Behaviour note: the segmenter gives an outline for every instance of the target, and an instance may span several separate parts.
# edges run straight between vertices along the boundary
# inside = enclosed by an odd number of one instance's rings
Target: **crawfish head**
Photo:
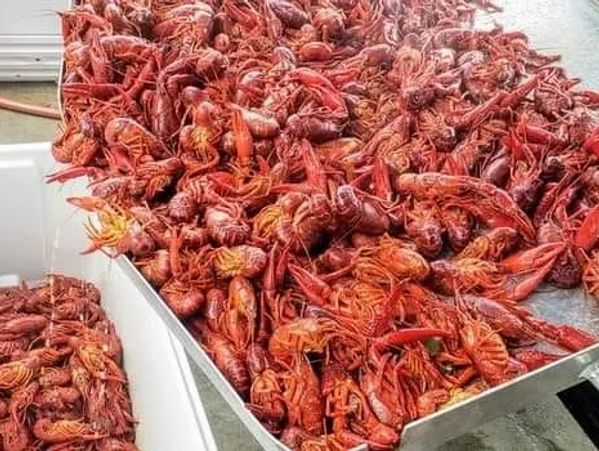
[[[354,189],[349,185],[343,185],[338,187],[336,197],[336,210],[339,217],[348,222],[359,222],[362,212],[362,203],[356,194]]]
[[[502,382],[508,365],[509,355],[505,344],[498,333],[492,330],[486,322],[473,320],[466,320],[460,330],[460,337],[465,350],[468,355],[472,360],[475,367],[485,381],[491,385],[495,385]]]
[[[32,444],[32,439],[28,430],[19,423],[11,419],[3,422],[1,425],[2,431],[2,441],[3,449],[8,451],[13,450],[19,450],[30,449]]]
[[[257,306],[256,301],[255,291],[252,284],[248,279],[241,277],[234,277],[229,284],[229,296],[230,308],[238,312],[247,318],[248,322],[253,326],[253,322],[255,319]]]
[[[46,442],[53,443],[58,443],[66,441],[81,439],[82,440],[98,440],[106,435],[95,431],[91,426],[78,420],[60,420],[53,422],[47,418],[41,418],[34,423],[32,430],[35,437]]]
[[[406,230],[408,234],[414,241],[419,251],[424,255],[428,257],[434,257],[439,254],[443,245],[442,234],[442,228],[435,208],[429,206],[425,206],[423,202],[414,205],[414,209],[406,213]]]
[[[429,263],[417,252],[405,246],[398,240],[387,238],[383,238],[378,245],[372,248],[366,247],[361,252],[366,255],[372,253],[375,261],[378,266],[386,269],[398,280],[405,278],[413,278],[417,280],[421,280],[427,277],[430,271]]]
[[[511,251],[517,243],[518,237],[517,231],[509,227],[498,227],[476,238],[467,245],[456,258],[476,258],[489,261],[497,261],[507,252]]]
[[[582,279],[582,269],[580,264],[576,258],[574,252],[570,249],[566,249],[558,258],[554,266],[549,275],[548,280],[560,288],[573,288],[579,285]]]
[[[266,2],[269,9],[287,26],[296,29],[301,28],[304,24],[308,23],[308,18],[302,9],[289,2],[281,0],[269,0]]]
[[[450,207],[442,209],[441,218],[446,230],[449,243],[452,249],[457,252],[463,249],[470,243],[473,231],[473,226],[471,218],[465,210],[455,207]]]
[[[157,287],[162,287],[171,277],[170,257],[168,251],[163,249],[160,249],[154,253],[151,257],[143,259],[139,259],[135,261],[135,264],[148,281]]]
[[[247,368],[252,380],[258,375],[270,367],[270,358],[266,349],[257,343],[252,343],[249,347],[247,351],[246,360],[246,364]]]
[[[504,280],[498,268],[494,263],[474,258],[464,258],[456,261],[440,260],[431,263],[431,268],[435,284],[447,294],[452,294],[455,289],[462,289],[466,291],[470,291],[479,288],[492,288],[500,285]]]
[[[125,377],[122,371],[114,361],[108,357],[102,346],[92,342],[84,342],[77,338],[71,337],[69,341],[75,351],[77,357],[85,369],[92,375],[102,380],[110,380],[124,382]]]
[[[36,356],[28,357],[21,360],[10,362],[0,365],[0,389],[11,390],[28,383],[34,376],[41,366],[40,358]]]
[[[179,318],[187,318],[192,316],[198,312],[204,304],[205,300],[203,292],[199,289],[179,281],[175,279],[171,279],[170,281],[164,284],[160,290],[160,293],[166,303]]]
[[[296,353],[317,352],[322,353],[330,339],[332,338],[337,327],[334,321],[326,319],[321,319],[308,318],[304,319],[298,319],[277,328],[273,332],[270,338],[268,348],[270,353],[276,360],[285,361],[289,358],[293,357]]]
[[[41,387],[38,382],[32,382],[14,391],[9,402],[9,409],[12,415],[15,420],[22,418],[27,408],[33,403],[34,397]]]
[[[282,399],[282,390],[279,381],[279,377],[278,373],[270,369],[266,369],[254,379],[250,391],[250,400],[251,404],[250,408],[264,420],[269,420],[279,422],[284,419],[286,413],[285,405]]]
[[[222,206],[208,207],[205,214],[206,226],[211,238],[222,245],[231,246],[242,244],[246,241],[250,233],[250,227],[245,221],[240,210],[220,205]]]
[[[257,247],[246,245],[243,245],[230,248],[223,246],[216,251],[213,257],[212,263],[219,278],[226,278],[238,276],[242,276],[251,279],[257,277],[264,270],[267,260],[267,255],[263,250]]]
[[[402,99],[408,110],[415,111],[420,110],[430,104],[435,99],[435,89],[431,86],[407,86],[402,91]]]
[[[185,190],[174,195],[168,203],[168,215],[175,220],[181,222],[190,222],[197,218],[199,211],[199,207],[192,195]]]

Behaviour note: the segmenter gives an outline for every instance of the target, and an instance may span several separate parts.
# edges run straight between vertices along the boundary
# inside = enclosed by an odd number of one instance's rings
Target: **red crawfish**
[[[122,208],[95,197],[76,197],[67,199],[72,204],[87,211],[97,213],[97,224],[90,218],[85,226],[86,232],[92,243],[83,253],[89,253],[99,250],[117,256],[128,251],[136,255],[146,255],[154,250],[155,244],[153,240],[142,228],[139,223],[135,222],[128,212]]]
[[[238,204],[224,205],[220,205],[207,207],[205,215],[206,228],[211,238],[220,245],[231,246],[242,244],[246,241],[250,233],[250,228],[245,218],[245,214]]]
[[[438,260],[431,263],[431,272],[433,276],[433,282],[438,289],[447,294],[451,294],[456,290],[467,292],[484,289],[500,289],[504,284],[506,280],[505,276],[501,273],[500,269],[495,263],[475,258],[462,258],[458,260]]]
[[[40,375],[38,381],[41,387],[47,388],[57,386],[64,386],[68,385],[71,381],[71,377],[70,370],[66,368],[42,367],[40,371]]]
[[[258,313],[258,308],[256,296],[254,288],[251,282],[245,278],[238,276],[233,278],[229,284],[228,297],[228,301],[223,316],[223,321],[224,335],[231,340],[237,350],[240,351],[246,348],[253,341]]]
[[[333,429],[336,439],[345,446],[350,447],[365,443],[375,448],[391,446],[398,441],[398,437],[394,429],[380,422],[371,410],[367,399],[356,382],[337,365],[333,363],[325,366],[322,379],[322,392],[326,399],[326,415],[333,418]]]
[[[353,273],[357,279],[378,284],[385,286],[392,286],[404,279],[410,278],[418,280],[422,280],[428,276],[430,269],[428,262],[417,252],[413,249],[396,239],[385,237],[378,244],[370,246],[365,246],[360,249],[355,261]]]
[[[345,31],[344,15],[336,8],[323,7],[317,9],[316,13],[313,18],[313,24],[321,31],[323,40],[325,42],[342,37],[342,36]]]
[[[0,321],[0,337],[5,337],[5,339],[13,339],[28,335],[33,334],[42,330],[48,325],[48,319],[42,315],[31,314],[27,315],[19,316],[4,321]]]
[[[34,403],[34,399],[40,388],[39,383],[34,381],[15,390],[13,392],[8,404],[8,410],[13,420],[20,424],[24,424],[27,411]]]
[[[28,449],[31,449],[33,440],[28,429],[12,419],[8,419],[0,423],[0,429],[2,437],[2,441],[3,449],[7,451],[20,451]]]
[[[403,425],[406,419],[405,407],[401,405],[400,394],[398,390],[397,385],[390,375],[390,370],[391,364],[390,357],[384,357],[376,362],[367,363],[360,373],[359,378],[359,384],[369,403],[370,407],[377,418],[380,422],[395,429],[400,429]]]
[[[132,182],[133,187],[131,192],[135,195],[139,195],[146,200],[150,200],[159,194],[172,184],[175,178],[183,169],[183,163],[178,157],[171,157],[158,161],[151,161],[139,164],[134,171],[134,178]]]
[[[493,327],[503,338],[517,343],[530,341],[539,338],[539,333],[521,318],[522,314],[528,317],[529,313],[514,305],[511,305],[505,301],[499,302],[480,296],[469,294],[463,294],[459,299],[474,315],[478,315]]]
[[[238,163],[240,167],[246,169],[250,164],[253,154],[253,141],[252,136],[246,121],[244,119],[240,110],[235,110],[233,113],[231,126],[235,143],[235,148],[236,150]]]
[[[63,412],[71,410],[76,411],[76,407],[82,396],[80,392],[73,387],[55,387],[46,389],[37,394],[35,398],[35,405],[42,410],[46,410]]]
[[[218,134],[207,127],[192,125],[186,125],[181,130],[179,138],[179,144],[181,151],[180,157],[188,170],[196,171],[197,173],[211,169],[218,164],[220,160],[220,156],[215,146],[214,142],[220,138]]]
[[[40,358],[36,356],[32,356],[0,365],[0,388],[6,390],[12,390],[30,382],[32,379],[38,372],[41,366],[41,362]]]
[[[320,382],[306,356],[300,356],[295,357],[289,370],[282,375],[283,387],[283,397],[288,411],[289,424],[293,426],[298,426],[303,429],[312,434],[319,434],[323,432],[324,403],[321,395]]]
[[[428,199],[441,201],[460,196],[455,205],[464,209],[493,227],[508,226],[518,231],[526,240],[534,241],[535,232],[530,220],[507,193],[493,185],[481,181],[473,177],[444,175],[436,173],[424,173],[420,174],[403,174],[395,179],[395,188],[401,194],[412,194],[415,198],[424,200]]]
[[[78,130],[71,124],[67,124],[62,131],[62,133],[55,138],[52,143],[52,154],[55,160],[61,163],[69,163],[75,166],[85,166],[91,163],[91,162],[98,152],[99,149],[97,141],[90,137],[86,136]]]
[[[81,363],[88,372],[95,378],[106,381],[126,382],[126,378],[122,369],[118,366],[116,362],[109,357],[104,349],[95,343],[89,342],[85,342],[78,338],[70,337],[69,341]]]
[[[145,155],[150,155],[155,158],[163,158],[168,156],[168,152],[157,138],[149,131],[137,122],[128,118],[115,118],[107,124],[104,132],[105,140],[109,145],[122,146],[126,149],[130,157],[134,160],[138,160]]]
[[[473,222],[471,216],[463,208],[451,207],[440,208],[440,219],[447,235],[447,239],[450,246],[454,252],[462,251],[471,241],[473,233]]]
[[[160,294],[165,302],[178,317],[183,318],[187,318],[197,313],[201,308],[205,301],[203,292],[199,289],[189,284],[175,279],[171,279],[162,285],[160,289]]]
[[[573,326],[567,325],[557,325],[538,319],[531,315],[523,316],[523,320],[540,333],[549,341],[566,350],[573,352],[577,352],[597,343],[597,338],[591,334]]]
[[[517,348],[510,351],[510,355],[517,360],[525,365],[528,370],[532,371],[564,357],[561,355],[552,354],[529,348]]]
[[[317,319],[313,318],[306,318],[304,319],[297,319],[285,325],[279,327],[274,330],[269,340],[268,349],[275,360],[284,362],[290,360],[299,353],[316,352],[323,353],[330,340],[337,336],[342,336],[343,332],[335,321],[321,318]]]
[[[54,422],[46,418],[41,418],[33,424],[32,431],[36,438],[49,443],[57,443],[75,440],[94,441],[106,436],[107,435],[98,432],[90,425],[78,420],[58,420]]]
[[[280,126],[276,119],[263,113],[264,112],[239,107],[239,111],[241,112],[241,116],[247,127],[247,128],[253,137],[259,139],[269,139],[274,138],[280,134]]]
[[[414,202],[411,207],[406,208],[405,213],[405,228],[407,233],[414,241],[419,252],[426,257],[436,257],[440,252],[443,245],[442,234],[443,230],[440,220],[440,215],[439,210],[435,204],[423,201],[421,202]]]
[[[460,335],[465,352],[471,359],[476,369],[486,382],[493,385],[503,382],[505,373],[507,368],[509,355],[505,344],[498,333],[493,331],[489,325],[483,321],[467,320],[463,325],[460,331]]]
[[[74,297],[83,297],[97,304],[100,302],[101,296],[100,291],[92,283],[72,277],[56,274],[49,274],[45,283],[40,288],[35,290],[36,294],[43,297],[48,300],[69,300]]]
[[[495,299],[509,299],[515,301],[521,301],[530,295],[543,281],[555,265],[558,258],[562,254],[566,247],[565,243],[561,242],[554,242],[540,245],[534,248],[528,249],[511,255],[500,262],[502,272],[507,275],[505,282],[499,287],[493,287],[485,289],[484,294]]]
[[[230,247],[222,247],[216,250],[212,256],[212,264],[218,277],[225,278],[240,276],[250,279],[254,278],[260,275],[266,266],[267,257],[265,252],[261,249],[257,247],[245,245]]]
[[[300,28],[303,25],[309,21],[308,17],[304,11],[297,6],[291,3],[278,0],[267,0],[266,4],[268,9],[272,11],[277,18],[286,26],[296,29]]]
[[[432,389],[419,396],[417,402],[418,416],[423,417],[429,415],[437,411],[439,407],[446,403],[450,400],[450,393],[445,389]]]
[[[391,221],[382,204],[376,199],[366,196],[362,196],[350,185],[342,185],[337,188],[335,198],[334,196],[335,211],[337,215],[337,219],[347,224],[357,232],[366,232],[372,234],[381,234],[389,230],[391,225]]]
[[[200,332],[202,343],[206,350],[212,357],[216,365],[238,393],[242,395],[246,395],[250,387],[250,379],[244,362],[234,349],[231,343],[222,336],[215,332],[210,331],[207,327],[202,327]]]
[[[518,237],[516,230],[508,227],[497,227],[486,232],[472,240],[456,257],[456,259],[467,258],[478,258],[484,260],[495,262],[499,260],[508,253],[516,246]]]
[[[221,328],[221,320],[227,304],[227,294],[224,290],[217,288],[212,288],[206,292],[206,301],[204,311],[204,316],[208,327],[215,332],[219,332]]]
[[[246,365],[250,376],[252,380],[265,370],[271,367],[271,359],[269,355],[267,350],[261,345],[257,343],[252,343],[248,348],[246,358]]]
[[[9,357],[18,353],[21,351],[25,351],[31,342],[31,338],[22,337],[24,338],[19,338],[7,340],[0,341],[0,356],[4,358]]]
[[[248,370],[252,380],[252,384],[250,390],[250,403],[248,406],[257,416],[275,427],[285,418],[286,412],[282,396],[282,389],[280,381],[281,376],[278,372],[271,368],[267,351],[259,345],[254,343],[249,347],[246,360]]]
[[[139,270],[150,283],[159,288],[163,286],[170,279],[172,274],[170,264],[170,257],[168,251],[163,249],[159,249],[152,256],[136,259],[134,263]]]

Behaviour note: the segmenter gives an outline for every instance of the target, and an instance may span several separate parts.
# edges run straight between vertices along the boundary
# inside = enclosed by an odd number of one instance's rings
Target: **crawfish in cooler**
[[[0,431],[5,449],[29,449],[33,444],[50,449],[61,446],[96,442],[101,439],[114,439],[133,450],[134,430],[135,421],[131,413],[126,377],[120,365],[120,346],[113,327],[100,306],[100,293],[90,282],[52,273],[45,280],[31,285],[25,283],[17,290],[20,296],[28,300],[28,308],[19,313],[4,315],[0,322],[3,336],[13,335],[19,339],[27,338],[27,346],[12,352],[11,359],[0,365],[0,385],[7,396],[1,404],[3,410]],[[95,409],[91,403],[100,391],[118,402],[109,410]],[[61,320],[60,315],[67,311],[80,312],[73,318]],[[126,418],[119,428],[112,428],[112,419],[117,417]],[[98,388],[98,384],[111,386],[118,397],[105,392],[106,387]],[[94,421],[86,422],[87,413]]]

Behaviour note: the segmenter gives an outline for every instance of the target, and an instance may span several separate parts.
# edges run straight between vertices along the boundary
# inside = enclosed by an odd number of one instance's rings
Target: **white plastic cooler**
[[[65,186],[45,184],[44,175],[56,168],[49,151],[50,143],[30,143],[26,144],[0,146],[0,284],[11,285],[20,280],[40,280],[49,272],[62,273],[86,279],[96,284],[102,292],[102,303],[122,340],[124,352],[124,365],[129,378],[134,413],[139,423],[137,430],[137,446],[144,451],[168,451],[217,450],[211,431],[183,349],[174,341],[162,322],[117,265],[100,253],[83,256],[79,253],[88,245],[83,226],[86,215],[74,212],[74,208],[65,202],[65,197],[83,194],[85,186],[83,181]]]

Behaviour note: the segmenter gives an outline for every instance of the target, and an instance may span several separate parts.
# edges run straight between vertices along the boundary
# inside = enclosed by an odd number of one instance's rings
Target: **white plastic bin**
[[[66,9],[71,6],[69,0],[10,0],[0,2],[3,8],[0,14],[0,81],[57,81],[61,62],[62,40],[58,12]]]
[[[73,212],[75,208],[65,203],[65,197],[84,194],[85,185],[83,181],[65,186],[44,184],[44,175],[56,167],[49,153],[50,143],[30,143],[26,144],[0,146],[0,284],[6,285],[17,280],[39,280],[48,272],[57,272],[83,278],[96,284],[102,292],[102,303],[122,340],[124,351],[124,365],[129,378],[134,413],[139,423],[137,430],[137,444],[142,451],[174,451],[217,450],[184,350],[172,338],[160,319],[140,295],[135,287],[112,261],[100,253],[83,256],[79,254],[87,245],[83,224],[86,215]]]

